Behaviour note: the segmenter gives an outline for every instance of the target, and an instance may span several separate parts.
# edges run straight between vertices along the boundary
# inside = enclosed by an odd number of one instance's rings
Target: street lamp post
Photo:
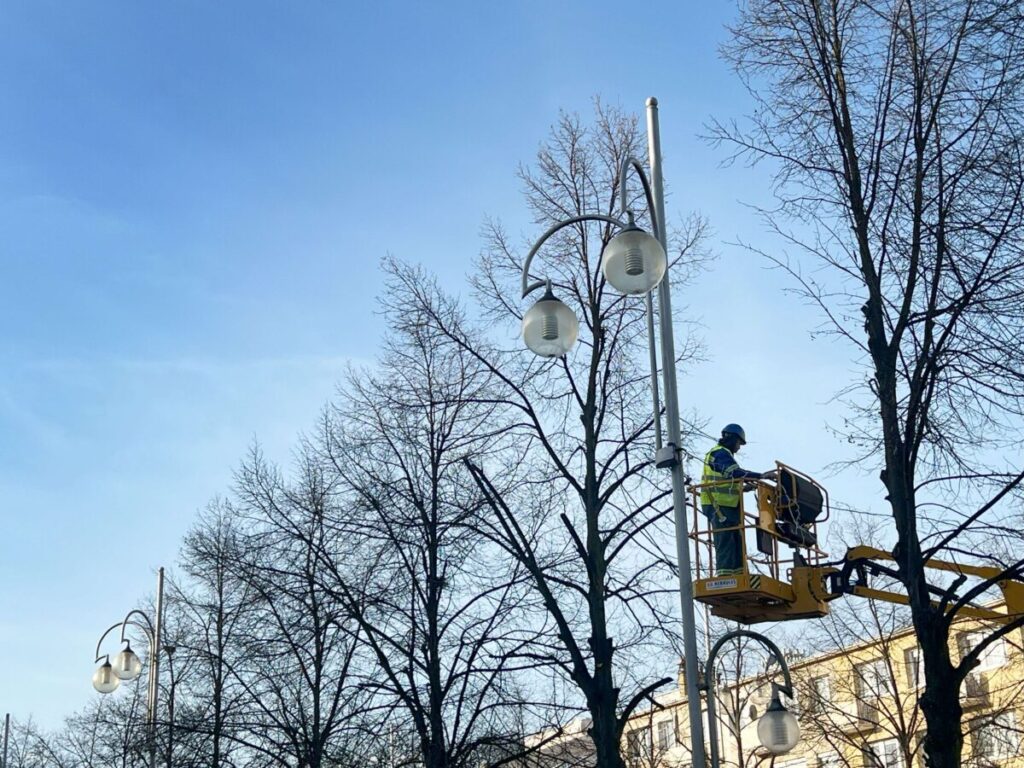
[[[784,694],[793,699],[793,689],[791,675],[784,656],[776,645],[766,637],[750,630],[739,629],[728,632],[720,638],[711,649],[706,664],[703,688],[707,697],[707,713],[710,742],[711,768],[720,768],[719,742],[714,684],[714,664],[720,650],[728,641],[743,637],[758,641],[769,651],[782,670],[784,685],[772,684],[772,695],[769,707],[758,723],[758,737],[764,747],[774,755],[789,752],[798,742],[800,733],[797,718],[782,705],[780,696]]]
[[[166,765],[171,768],[174,750],[175,698],[178,681],[175,675],[173,660],[173,655],[176,649],[176,645],[164,644],[163,649],[167,656],[169,676],[167,714],[167,736]]]
[[[656,450],[655,463],[657,467],[670,470],[671,476],[685,664],[685,685],[691,734],[692,766],[702,768],[706,765],[699,688],[699,660],[693,604],[693,590],[686,522],[686,480],[681,451],[681,437],[667,250],[658,106],[657,98],[651,97],[646,102],[650,177],[640,161],[630,156],[623,160],[617,182],[621,210],[618,218],[601,214],[577,216],[555,224],[534,245],[522,266],[522,298],[541,288],[546,288],[545,295],[523,316],[523,338],[529,348],[543,357],[559,357],[566,354],[575,342],[578,331],[578,322],[571,310],[554,296],[550,280],[530,280],[529,270],[532,260],[545,241],[562,228],[585,221],[602,221],[620,230],[606,246],[602,260],[602,269],[608,282],[622,293],[645,296],[647,313]],[[626,180],[630,170],[634,171],[643,186],[654,237],[635,226],[626,195]],[[662,383],[664,389],[668,439],[663,444],[658,386],[657,342],[654,331],[652,292],[657,287]]]
[[[93,687],[102,694],[111,693],[118,688],[121,682],[134,680],[141,674],[142,662],[131,646],[126,634],[129,627],[134,627],[143,633],[149,646],[149,665],[146,718],[148,755],[150,768],[156,768],[156,744],[155,731],[157,714],[158,682],[161,642],[164,572],[162,566],[158,572],[155,620],[151,620],[145,613],[136,609],[128,612],[123,620],[111,626],[101,636],[96,646],[95,663],[103,662],[93,673]],[[109,634],[116,629],[120,629],[120,642],[124,643],[124,647],[115,657],[114,663],[110,662],[110,654],[101,654],[101,646]]]

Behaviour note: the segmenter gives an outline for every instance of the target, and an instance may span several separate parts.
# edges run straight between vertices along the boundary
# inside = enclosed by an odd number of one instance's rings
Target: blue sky
[[[694,313],[725,338],[744,339],[743,350],[712,349],[712,362],[681,374],[684,407],[695,407],[713,422],[740,421],[752,438],[744,460],[757,469],[777,456],[815,473],[842,453],[822,427],[841,413],[827,400],[857,372],[850,349],[809,339],[818,316],[780,291],[785,280],[729,241],[770,242],[743,203],[767,200],[767,169],[719,168],[723,155],[696,138],[708,116],[742,115],[746,96],[716,52],[733,7],[729,2],[655,2],[634,13],[609,2],[540,3],[116,2],[9,0],[0,6],[0,508],[0,657],[8,659],[0,709],[51,726],[89,699],[93,647],[100,632],[153,588],[155,567],[174,564],[180,540],[197,510],[229,486],[233,469],[254,437],[279,461],[329,397],[346,361],[372,359],[381,329],[372,304],[380,282],[376,264],[386,254],[424,263],[457,291],[479,249],[483,217],[500,217],[514,234],[532,235],[515,170],[531,160],[561,108],[588,115],[593,97],[642,113],[646,96],[659,96],[671,217],[697,209],[710,218],[718,260],[687,297]],[[846,474],[829,482],[843,499],[866,507],[877,503],[877,481]],[[802,364],[779,366],[780,346]]]

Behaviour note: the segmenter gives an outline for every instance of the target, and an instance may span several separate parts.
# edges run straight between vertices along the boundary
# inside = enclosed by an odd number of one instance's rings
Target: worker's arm
[[[759,479],[762,477],[761,473],[748,471],[741,468],[727,450],[720,449],[713,452],[711,458],[711,465],[714,470],[727,476],[734,479]]]

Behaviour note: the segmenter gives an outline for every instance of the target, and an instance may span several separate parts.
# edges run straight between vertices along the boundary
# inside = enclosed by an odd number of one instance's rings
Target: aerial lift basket
[[[690,486],[693,524],[689,535],[696,545],[696,576],[694,594],[697,600],[710,606],[714,615],[747,624],[760,622],[822,617],[828,613],[828,601],[834,597],[826,588],[826,579],[833,569],[822,564],[827,555],[819,548],[817,526],[829,518],[828,492],[810,477],[783,463],[776,461],[776,470],[771,478],[743,481],[744,493],[740,494],[740,518],[738,526],[716,532],[738,531],[742,542],[742,568],[740,573],[718,574],[715,565],[714,530],[700,503],[701,490],[737,481],[718,481]],[[745,503],[749,495],[755,500],[750,510]],[[755,546],[753,552],[747,548],[752,540]]]

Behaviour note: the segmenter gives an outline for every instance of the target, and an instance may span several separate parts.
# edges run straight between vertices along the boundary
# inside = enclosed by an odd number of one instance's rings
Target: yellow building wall
[[[924,764],[920,741],[926,727],[918,705],[917,669],[914,663],[915,637],[907,629],[877,640],[790,663],[797,695],[792,707],[800,719],[802,739],[792,753],[776,758],[775,768],[916,768]],[[964,765],[979,768],[1024,768],[1024,656],[1021,632],[1015,631],[982,657],[982,662],[962,688],[965,736]],[[633,716],[624,734],[624,753],[630,768],[686,768],[689,762],[689,737],[685,701],[679,689],[656,699],[659,705]],[[739,768],[769,764],[756,736],[756,721],[768,704],[769,681],[754,677],[724,690],[718,698],[722,737],[722,765]],[[972,648],[972,631],[990,632],[992,628],[975,621],[958,622],[951,637],[951,655],[957,661],[963,648]],[[672,743],[666,747],[665,732],[672,728]]]

